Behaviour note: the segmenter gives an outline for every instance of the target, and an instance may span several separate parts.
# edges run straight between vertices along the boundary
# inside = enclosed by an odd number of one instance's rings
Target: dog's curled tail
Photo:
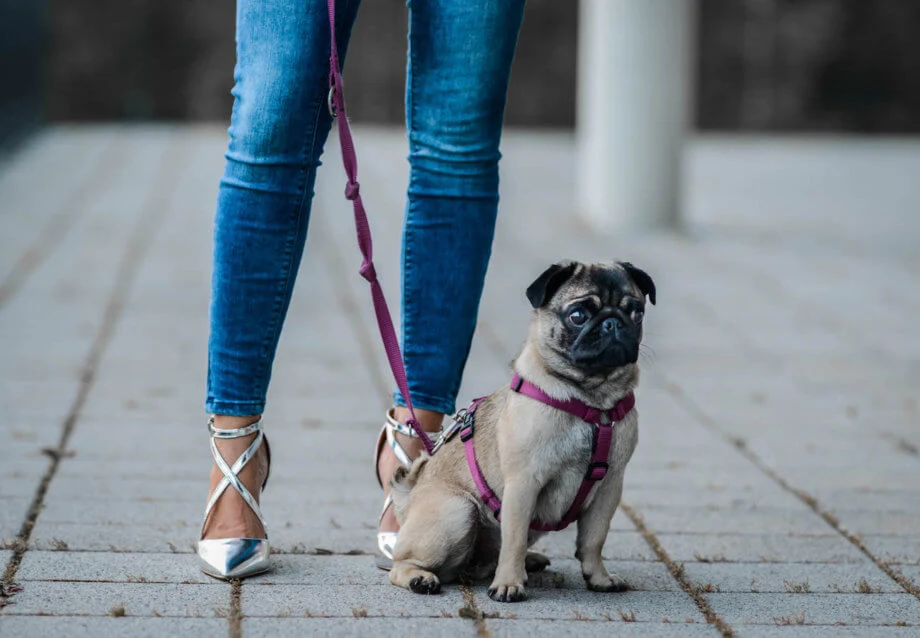
[[[426,453],[422,452],[419,457],[412,462],[411,466],[407,467],[400,465],[397,469],[391,481],[391,487],[395,489],[400,488],[407,490],[414,486],[424,465],[430,460],[430,456]]]
[[[410,467],[399,466],[396,471],[390,483],[391,493],[398,510],[406,503],[410,491],[417,482],[421,472],[424,467],[430,459],[430,456],[423,451],[420,456],[412,462]]]

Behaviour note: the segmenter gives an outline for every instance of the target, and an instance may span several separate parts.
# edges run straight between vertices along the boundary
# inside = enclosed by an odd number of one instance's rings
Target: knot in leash
[[[367,281],[371,282],[377,280],[377,274],[373,262],[367,261],[363,262],[359,269],[359,274]]]
[[[360,184],[356,181],[350,181],[346,184],[345,191],[345,196],[347,200],[353,201],[359,196],[360,190]]]

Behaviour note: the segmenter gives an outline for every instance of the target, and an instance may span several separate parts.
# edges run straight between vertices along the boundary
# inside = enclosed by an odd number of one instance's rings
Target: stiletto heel
[[[376,460],[378,468],[381,451],[385,443],[390,446],[396,457],[403,466],[408,468],[412,462],[404,448],[400,445],[395,436],[396,433],[413,438],[419,438],[417,433],[409,426],[399,423],[394,417],[394,409],[390,409],[387,413],[385,422],[379,434],[376,449]],[[387,511],[393,504],[392,496],[388,493],[384,501],[378,521],[377,543],[380,554],[375,561],[378,568],[388,571],[392,566],[393,555],[398,537],[398,532],[379,532],[379,525]],[[378,469],[377,474],[378,481],[383,488],[383,482]]]
[[[258,503],[251,493],[240,480],[238,474],[253,457],[264,442],[270,468],[270,448],[261,427],[261,420],[241,428],[224,430],[215,428],[213,415],[208,423],[211,454],[223,477],[216,487],[207,504],[201,530],[202,535],[214,506],[228,486],[232,486],[256,515],[266,531],[266,538],[230,538],[198,540],[197,549],[201,570],[206,574],[219,579],[238,579],[265,572],[270,568],[270,550],[264,518]],[[216,439],[230,439],[243,437],[254,433],[258,434],[231,467],[216,446]],[[260,489],[264,490],[268,480],[268,473]]]

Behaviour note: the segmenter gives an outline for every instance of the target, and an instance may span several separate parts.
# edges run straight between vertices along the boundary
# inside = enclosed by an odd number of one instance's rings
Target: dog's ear
[[[554,264],[548,268],[527,288],[526,293],[527,297],[533,308],[537,309],[546,304],[560,287],[571,277],[576,268],[577,264],[573,262],[569,263],[560,263]]]
[[[626,272],[635,283],[643,294],[647,296],[653,305],[656,303],[656,290],[655,285],[651,277],[644,271],[627,262],[617,262]]]

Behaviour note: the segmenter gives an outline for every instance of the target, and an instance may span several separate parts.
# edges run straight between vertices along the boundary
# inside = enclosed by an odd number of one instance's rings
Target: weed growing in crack
[[[784,579],[783,583],[786,593],[811,593],[810,585],[807,581],[800,583],[798,583]]]
[[[719,585],[715,585],[712,583],[708,583],[704,584],[695,586],[695,590],[700,593],[721,593],[721,589]]]
[[[881,592],[881,587],[877,586],[873,587],[864,577],[857,582],[855,586],[856,590],[860,593],[867,594],[875,594]]]
[[[782,626],[795,625],[805,625],[805,611],[800,611],[790,616],[783,616],[773,617],[774,624]]]

